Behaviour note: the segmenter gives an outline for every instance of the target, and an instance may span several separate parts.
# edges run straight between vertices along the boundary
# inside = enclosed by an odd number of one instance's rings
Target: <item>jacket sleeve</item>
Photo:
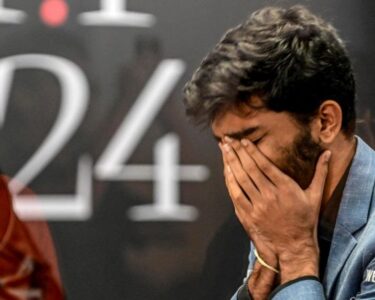
[[[290,282],[278,288],[270,295],[270,299],[275,300],[299,299],[310,300],[318,300],[325,299],[324,291],[321,283],[315,278],[310,278],[304,277]],[[353,290],[353,296],[349,299],[354,300],[370,300],[375,299],[375,257],[368,265],[364,271],[361,284],[360,285],[359,291]]]
[[[318,278],[314,276],[305,276],[300,278],[299,278],[286,283],[276,288],[270,295],[269,299],[276,300],[301,299],[308,300],[321,300],[326,299],[324,292],[323,287]]]

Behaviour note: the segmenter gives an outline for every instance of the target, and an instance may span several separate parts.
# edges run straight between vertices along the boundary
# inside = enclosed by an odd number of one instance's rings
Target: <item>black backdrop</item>
[[[69,299],[226,299],[240,281],[246,263],[247,241],[233,215],[233,211],[223,183],[219,151],[209,132],[196,129],[186,121],[181,100],[181,88],[205,54],[218,40],[224,31],[242,21],[249,13],[267,4],[286,6],[301,2],[334,24],[347,44],[353,61],[358,85],[358,134],[374,146],[373,124],[375,66],[373,62],[375,46],[373,38],[375,7],[374,1],[340,0],[291,1],[217,0],[186,1],[178,0],[75,0],[47,0],[39,1],[14,0],[4,1],[0,14],[0,73],[1,168],[6,173],[27,184],[39,197],[32,205],[19,196],[14,197],[18,214],[27,220],[48,219],[58,254],[63,281]]]

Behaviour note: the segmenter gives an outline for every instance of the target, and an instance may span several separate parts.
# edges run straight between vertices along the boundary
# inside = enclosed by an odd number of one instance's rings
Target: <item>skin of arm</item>
[[[247,285],[248,290],[254,300],[258,300],[267,299],[268,296],[272,291],[279,283],[279,276],[273,271],[263,266],[257,261],[254,263],[254,268],[248,280]],[[271,261],[269,257],[267,261]]]

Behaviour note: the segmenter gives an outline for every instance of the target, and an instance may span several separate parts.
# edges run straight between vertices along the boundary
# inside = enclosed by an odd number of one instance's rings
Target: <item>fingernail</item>
[[[241,142],[242,145],[246,147],[247,146],[249,145],[249,141],[246,139],[242,139]]]
[[[331,157],[331,151],[326,151],[325,157],[325,161],[328,163]]]
[[[230,146],[228,144],[224,144],[223,147],[226,152],[229,152],[230,150]]]
[[[233,141],[230,137],[226,136],[225,135],[224,139],[227,143],[231,143]]]

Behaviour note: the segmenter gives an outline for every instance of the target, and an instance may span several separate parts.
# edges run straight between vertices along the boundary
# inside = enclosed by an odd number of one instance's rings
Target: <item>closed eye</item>
[[[255,145],[257,145],[261,140],[261,138],[253,141],[251,142]]]
[[[260,136],[260,137],[253,140],[251,142],[255,145],[259,144],[263,139],[266,135],[265,133],[264,135]]]
[[[255,145],[257,145],[262,139],[262,138],[258,138],[260,139],[257,139],[251,142]]]

